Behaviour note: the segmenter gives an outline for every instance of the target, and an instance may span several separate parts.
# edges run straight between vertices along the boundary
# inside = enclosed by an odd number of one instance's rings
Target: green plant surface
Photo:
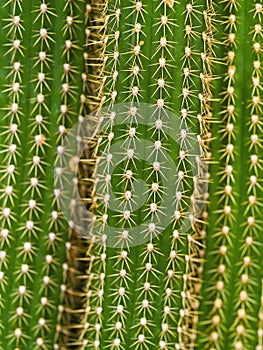
[[[0,4],[0,183],[0,350],[66,349],[205,350],[263,350],[262,202],[262,85],[262,26],[263,6],[261,0],[188,0],[59,0],[48,3],[43,0],[8,0]],[[76,153],[86,140],[88,145],[82,153],[78,176],[73,179],[90,214],[83,237],[74,229],[83,223],[76,201],[70,200],[68,223],[57,205],[70,185],[68,176],[80,160],[75,157],[64,165],[71,150],[61,142],[77,122]]]
[[[262,37],[261,27],[262,17],[262,2],[244,1],[233,2],[226,1],[219,4],[218,11],[222,19],[220,29],[223,44],[221,57],[223,65],[220,71],[221,83],[217,93],[220,98],[220,109],[219,122],[212,127],[213,134],[217,139],[212,145],[212,157],[215,164],[211,166],[210,208],[208,218],[208,223],[201,306],[196,349],[262,349],[261,313],[262,275],[262,189],[261,185],[262,171],[261,161],[262,147],[262,121],[261,83]]]
[[[98,48],[97,59],[90,60],[90,74],[87,78],[92,87],[96,78],[94,71],[99,71],[97,97],[90,93],[88,97],[92,110],[97,102],[98,120],[102,111],[106,121],[105,129],[98,136],[94,151],[86,163],[95,169],[91,180],[94,185],[91,197],[94,201],[93,208],[96,218],[91,237],[91,247],[86,255],[90,265],[87,274],[87,296],[86,315],[84,319],[83,348],[92,349],[154,349],[183,349],[188,346],[192,347],[195,336],[195,328],[198,304],[197,298],[199,257],[202,221],[191,216],[190,232],[181,231],[184,219],[187,215],[187,205],[204,201],[199,192],[192,193],[193,175],[189,169],[190,157],[185,150],[191,136],[187,134],[189,127],[198,134],[199,149],[206,148],[208,124],[211,117],[211,94],[213,46],[213,8],[210,3],[198,5],[191,1],[187,6],[181,2],[167,1],[119,1],[90,2],[90,16],[94,16],[88,28],[90,46],[96,44]],[[146,243],[136,245],[132,239],[140,239],[133,236],[134,227],[141,225],[141,235],[149,235]],[[167,198],[174,213],[162,223],[159,218],[167,209],[162,202]],[[158,164],[163,151],[172,160],[166,170]],[[171,113],[175,115],[177,121],[185,124],[185,132],[178,136]],[[140,159],[150,146],[156,161],[152,163],[146,158]],[[125,122],[120,126],[114,112],[127,114]],[[169,180],[169,189],[162,184],[166,175]],[[108,235],[108,227],[114,227],[116,231]],[[150,104],[154,108],[145,110],[144,103]],[[118,198],[118,205],[112,204],[112,197]],[[145,141],[145,149],[140,149],[140,143]],[[120,104],[125,105],[126,111],[120,108]],[[113,239],[116,247],[108,242]],[[121,140],[121,146],[114,145]],[[176,181],[176,172],[180,175]],[[172,129],[172,136],[167,132]]]
[[[263,7],[261,1],[233,0],[215,1],[113,1],[109,0],[96,7],[96,2],[91,1],[91,13],[93,8],[99,21],[91,21],[90,28],[98,24],[94,42],[98,43],[97,60],[90,61],[91,71],[95,66],[100,79],[91,73],[87,79],[98,84],[95,96],[88,91],[88,102],[94,109],[94,99],[99,116],[107,111],[108,124],[93,142],[97,141],[93,155],[86,162],[91,166],[96,161],[91,180],[94,184],[91,196],[94,200],[93,210],[96,216],[90,248],[87,254],[89,265],[87,272],[87,300],[83,349],[157,349],[262,350],[262,180],[262,111],[261,90],[262,23]],[[148,212],[153,222],[158,221],[149,201],[138,211],[136,206],[146,190],[132,185],[132,181],[158,182],[163,192],[146,198],[151,201],[153,197],[159,211],[163,210],[162,201],[167,196],[174,197],[173,206],[177,203],[176,184],[170,180],[169,191],[162,187],[161,177],[151,178],[147,172],[151,167],[146,161],[141,164],[125,145],[132,145],[138,151],[140,142],[145,143],[145,155],[147,151],[146,140],[160,141],[165,150],[175,155],[177,164],[182,160],[176,144],[164,142],[162,132],[156,133],[156,113],[145,113],[142,103],[148,103],[168,117],[170,110],[195,132],[210,164],[209,179],[209,191],[202,200],[207,199],[208,204],[200,217],[192,221],[192,230],[189,235],[181,234],[186,199],[190,197],[190,187],[185,187],[179,202],[181,211],[180,220],[173,218],[159,237],[150,236],[146,244],[128,247],[126,226],[128,214],[131,233],[136,225],[143,224]],[[128,108],[126,121],[120,131],[117,116],[110,113],[124,103]],[[110,236],[108,227],[115,227],[119,240],[116,249],[109,247]],[[122,204],[114,212],[111,207],[112,197],[122,198]],[[164,117],[161,131],[167,126],[173,129],[176,125]],[[123,145],[116,150],[113,145],[123,139]],[[127,173],[127,169],[134,170],[131,182]],[[172,233],[175,228],[179,234],[179,241]],[[123,158],[119,164],[118,152],[122,152]],[[148,184],[148,193],[155,192]],[[106,176],[114,166],[117,170]]]
[[[84,1],[57,1],[51,4],[44,1],[10,0],[0,5],[0,45],[1,49],[0,62],[1,141],[0,162],[1,166],[0,255],[0,348],[4,350],[15,349],[60,349],[58,342],[59,334],[62,329],[61,323],[64,313],[63,300],[66,289],[65,281],[69,267],[66,261],[66,254],[71,248],[68,238],[68,227],[58,208],[57,201],[60,194],[54,187],[54,169],[56,181],[63,177],[63,169],[54,167],[56,158],[63,157],[64,150],[60,145],[61,138],[78,118],[78,112],[82,113],[85,98],[81,96],[85,79],[82,75],[84,68],[83,52],[85,40],[85,32],[83,26],[85,15]]]

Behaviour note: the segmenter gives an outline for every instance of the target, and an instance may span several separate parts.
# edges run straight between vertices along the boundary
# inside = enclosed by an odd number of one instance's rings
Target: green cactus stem
[[[1,121],[1,141],[0,162],[1,166],[0,257],[0,348],[4,350],[15,349],[59,349],[58,340],[61,329],[60,322],[64,318],[63,295],[66,291],[66,275],[69,267],[66,261],[66,254],[71,248],[68,238],[68,227],[57,206],[58,191],[54,190],[54,166],[56,157],[63,157],[63,149],[60,145],[61,139],[77,118],[86,99],[80,96],[84,93],[82,74],[84,70],[83,52],[85,40],[83,25],[85,17],[84,3],[80,1],[58,1],[51,4],[44,1],[10,0],[1,5],[0,14],[1,33],[0,38],[1,53],[0,57]],[[55,168],[55,175],[57,179],[62,176],[60,168]]]
[[[196,282],[199,260],[201,225],[198,218],[191,217],[190,232],[184,232],[182,228],[190,203],[205,202],[198,192],[192,192],[193,175],[189,168],[191,157],[185,150],[191,136],[190,129],[198,134],[197,141],[200,150],[205,149],[208,127],[211,116],[211,92],[213,53],[213,7],[206,4],[198,5],[191,1],[187,6],[171,1],[106,1],[102,3],[90,1],[89,44],[98,46],[97,59],[89,60],[90,70],[88,81],[92,87],[95,81],[94,70],[98,72],[97,89],[87,96],[92,109],[96,103],[98,122],[102,112],[106,120],[87,164],[94,169],[90,182],[94,184],[91,194],[96,221],[91,232],[91,245],[87,255],[88,264],[86,292],[87,296],[86,313],[83,323],[83,349],[123,349],[184,348],[193,341],[196,333],[191,325],[196,324],[197,292]],[[142,245],[133,232],[136,226],[140,226],[140,234],[149,237]],[[167,157],[172,158],[166,169],[161,166],[162,152],[167,152]],[[156,161],[152,162],[145,156],[150,146]],[[165,216],[166,225],[159,218],[172,207],[172,214]],[[185,126],[179,137],[177,128],[180,123]],[[126,115],[121,124],[118,118],[119,113]],[[142,151],[146,158],[141,159],[141,141],[145,145]],[[167,175],[170,189],[163,185]],[[166,207],[163,201],[167,197],[170,204]],[[114,206],[114,196],[118,204]],[[110,235],[107,230],[113,227]],[[141,179],[147,184],[142,186]],[[153,108],[145,107],[145,103]],[[170,137],[169,129],[173,130]]]
[[[114,226],[117,234],[125,226],[119,213],[111,211],[111,197],[120,196],[133,202],[130,207],[135,223],[143,223],[148,210],[136,214],[136,201],[144,194],[142,189],[130,190],[128,182],[123,183],[130,165],[130,154],[125,152],[125,141],[138,147],[138,143],[152,138],[140,127],[140,123],[152,124],[152,136],[156,127],[153,119],[150,123],[145,112],[141,120],[125,119],[136,129],[136,141],[132,141],[131,130],[128,125],[118,132],[112,114],[105,134],[99,134],[93,156],[97,161],[93,176],[94,190],[92,194],[96,216],[91,247],[87,255],[90,263],[87,273],[87,305],[84,325],[87,329],[85,349],[128,349],[230,349],[239,350],[262,349],[262,209],[262,123],[261,80],[262,2],[224,0],[216,4],[212,1],[181,2],[168,1],[115,1],[107,0],[97,10],[100,15],[100,38],[96,37],[99,47],[96,64],[89,63],[100,72],[97,107],[99,116],[102,109],[111,112],[118,104],[126,103],[128,111],[136,104],[139,114],[144,102],[164,111],[171,111],[186,122],[197,135],[207,159],[211,159],[209,193],[205,196],[210,204],[194,222],[190,235],[180,235],[180,222],[178,229],[180,240],[176,242],[169,228],[163,231],[160,238],[151,237],[145,245],[127,248],[124,243],[115,250],[109,247],[108,226]],[[111,166],[117,166],[119,159],[113,144],[123,139],[123,166],[107,177]],[[133,180],[143,179],[149,165],[145,161],[144,166],[134,169]],[[176,196],[176,185],[171,182],[169,196]],[[169,142],[168,151],[177,152],[176,146]],[[188,187],[180,199],[190,196]],[[175,279],[164,276],[174,271]],[[120,243],[127,239],[127,233],[120,237]],[[173,124],[164,119],[168,126],[173,128]],[[162,211],[161,200],[156,207]],[[167,195],[164,190],[159,199]],[[103,241],[94,243],[98,237]],[[93,101],[89,93],[88,102]],[[101,220],[104,225],[96,225]]]
[[[221,34],[223,44],[221,56],[223,65],[220,70],[221,82],[216,95],[221,97],[220,102],[219,123],[214,125],[213,134],[218,139],[211,145],[214,163],[211,167],[211,179],[210,198],[211,206],[209,211],[203,283],[201,295],[202,299],[199,321],[199,333],[197,339],[197,349],[258,349],[262,349],[262,334],[260,330],[262,281],[262,189],[261,185],[262,171],[261,161],[262,136],[261,67],[262,53],[261,49],[262,39],[261,25],[262,21],[262,2],[246,1],[224,1],[219,6],[218,10],[221,16]]]
[[[263,350],[262,225],[263,188],[262,145],[262,1],[234,0],[207,1],[157,0],[60,0],[48,3],[43,0],[7,0],[0,8],[0,121],[0,350],[129,349],[144,350],[256,350]],[[70,170],[66,168],[65,161],[72,150],[62,143],[77,125],[76,153],[87,140],[87,147],[82,151],[78,175],[73,180],[83,198],[83,208],[89,212],[86,221],[73,198],[68,207],[70,218],[65,218],[60,199],[69,186],[68,174],[77,168],[78,158],[71,159]],[[77,231],[84,222],[85,233]]]

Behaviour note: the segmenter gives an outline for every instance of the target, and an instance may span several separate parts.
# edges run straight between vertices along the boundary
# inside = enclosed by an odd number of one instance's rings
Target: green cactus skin
[[[0,162],[1,166],[0,255],[0,348],[4,350],[15,349],[64,349],[68,346],[58,343],[63,326],[65,295],[67,291],[67,275],[70,267],[66,261],[72,247],[69,241],[67,224],[59,211],[57,204],[58,191],[54,191],[54,166],[56,157],[63,157],[63,149],[59,145],[62,137],[78,118],[79,113],[85,115],[84,107],[85,77],[80,74],[84,71],[83,49],[85,42],[85,33],[83,24],[85,19],[85,4],[81,1],[57,1],[51,4],[45,1],[11,0],[0,5],[1,46],[0,65],[1,141]],[[61,169],[55,168],[55,176],[59,182]]]
[[[169,108],[182,118],[187,114],[187,120],[200,136],[200,142],[206,150],[207,159],[211,159],[210,173],[209,206],[203,212],[200,222],[195,222],[191,236],[181,238],[183,245],[176,245],[173,239],[169,241],[169,232],[165,231],[160,240],[150,240],[154,245],[153,252],[148,245],[126,249],[110,249],[107,245],[106,236],[100,235],[105,244],[96,245],[93,241],[86,256],[90,266],[87,272],[87,299],[83,348],[92,349],[156,349],[263,350],[262,313],[262,183],[262,141],[261,61],[262,49],[262,26],[263,7],[261,1],[224,0],[217,3],[210,1],[182,2],[168,1],[115,1],[107,0],[97,7],[91,0],[91,5],[100,20],[91,22],[91,28],[97,23],[99,27],[93,41],[99,46],[97,59],[88,63],[100,73],[96,97],[89,92],[88,103],[100,111],[103,106],[113,106],[118,103],[148,102],[164,109]],[[107,193],[98,179],[106,174],[107,164],[104,160],[105,169],[95,165],[93,181],[94,185],[94,209],[98,220],[103,219],[111,225],[114,219],[111,211],[107,218],[107,205],[101,205],[101,197]],[[172,259],[169,250],[179,252],[178,256],[192,258],[175,266],[176,274],[176,291],[171,299],[169,295],[175,284],[162,284]],[[111,123],[106,133],[110,138],[100,141],[94,149],[94,158],[102,159],[101,154],[114,143],[113,127]],[[151,297],[144,283],[148,277],[153,279],[153,292],[157,293]],[[146,261],[155,255],[158,262],[147,271]],[[151,308],[151,313],[140,305],[147,299]],[[168,59],[162,67],[163,61],[157,61],[161,57]],[[88,78],[93,83],[96,77],[91,74]],[[167,315],[164,310],[166,305],[171,306]],[[160,42],[161,35],[168,41]],[[95,223],[94,242],[97,235]],[[158,273],[158,278],[154,278],[154,273]],[[119,228],[117,219],[114,224]]]
[[[262,259],[262,188],[261,184],[262,174],[261,156],[262,152],[262,120],[261,84],[262,36],[261,28],[262,22],[262,3],[254,1],[225,1],[219,4],[218,11],[221,17],[221,31],[223,46],[221,55],[223,64],[219,74],[223,78],[216,95],[221,97],[219,123],[213,126],[213,133],[218,139],[212,143],[212,152],[214,163],[211,167],[212,184],[210,190],[211,207],[209,211],[204,270],[201,303],[196,349],[232,349],[237,350],[262,349]]]
[[[261,74],[263,4],[259,1],[237,0],[206,1],[142,0],[119,0],[57,1],[51,4],[44,1],[9,0],[0,9],[0,85],[1,89],[0,172],[0,350],[55,349],[158,349],[263,350],[262,223],[262,127]],[[56,158],[55,183],[64,183],[66,170],[59,166],[66,152],[60,144],[68,129],[90,112],[95,112],[91,118],[91,126],[100,129],[100,111],[109,111],[106,131],[88,140],[90,147],[82,160],[80,188],[89,209],[96,214],[87,243],[68,226],[58,208],[59,191],[54,190],[54,166]],[[171,137],[164,138],[164,131],[174,127],[171,112],[196,133],[200,149],[210,162],[210,192],[201,197],[198,189],[192,194],[194,179],[189,169],[190,155],[180,152],[191,135],[181,134],[177,145]],[[169,179],[173,186],[167,189],[158,164],[136,159],[136,151],[144,140],[151,141],[157,163],[162,151],[174,161],[168,171],[180,172],[180,180]],[[190,232],[181,232],[189,203],[195,204],[208,202],[199,218],[192,218]],[[129,239],[133,227],[140,224],[149,234],[148,242],[134,246]],[[120,104],[125,104],[131,114],[121,129],[110,111]],[[173,214],[165,228],[157,217],[167,210],[161,203],[168,195],[172,200]],[[117,165],[110,152],[121,139],[122,163]],[[108,227],[114,227],[119,241],[116,247],[109,246]],[[143,119],[138,116],[146,102],[156,109]],[[112,194],[118,199],[119,207],[114,211],[111,206]],[[112,177],[107,177],[111,167],[115,167]],[[87,270],[82,277],[83,261]],[[183,190],[176,190],[179,180]],[[149,151],[145,142],[144,154]]]
[[[90,1],[90,11],[89,44],[98,46],[97,60],[89,61],[91,74],[87,77],[92,87],[96,78],[94,70],[99,72],[95,97],[94,92],[88,95],[88,103],[100,111],[102,107],[111,109],[119,103],[126,103],[130,109],[130,121],[122,133],[114,125],[113,118],[109,124],[105,134],[93,149],[93,154],[86,163],[94,168],[94,175],[90,180],[94,185],[91,196],[94,200],[93,208],[97,216],[97,221],[114,226],[119,237],[119,248],[109,248],[103,225],[95,226],[87,257],[88,263],[86,293],[87,297],[86,312],[83,324],[83,349],[185,349],[189,344],[193,349],[198,302],[198,271],[201,245],[198,241],[202,233],[202,220],[192,220],[193,229],[188,235],[180,233],[181,222],[186,211],[184,202],[198,200],[198,194],[191,197],[188,181],[192,180],[186,169],[187,158],[182,153],[178,163],[179,152],[183,146],[175,151],[175,171],[180,170],[184,191],[180,193],[169,192],[173,202],[174,215],[167,227],[159,238],[155,237],[158,230],[158,210],[165,210],[161,203],[163,187],[158,170],[154,170],[155,178],[150,176],[149,197],[141,213],[131,217],[137,223],[149,217],[153,228],[146,243],[138,246],[129,246],[125,221],[136,206],[139,196],[143,196],[143,187],[136,192],[132,190],[132,179],[147,178],[153,165],[145,163],[144,167],[150,169],[145,176],[143,167],[138,161],[136,169],[127,155],[129,139],[136,149],[137,137],[151,138],[169,148],[162,135],[163,126],[159,127],[160,121],[155,115],[151,120],[150,131],[141,128],[132,116],[135,106],[141,103],[151,103],[163,116],[171,110],[199,135],[200,146],[204,147],[209,139],[207,133],[211,112],[212,55],[214,10],[210,2],[200,5],[191,2],[186,6],[182,2],[166,1],[150,1],[144,2],[111,0],[102,2]],[[112,182],[118,189],[114,193],[123,202],[118,212],[112,212],[108,203],[107,175],[109,168],[110,147],[121,137],[123,141],[123,161],[114,174]],[[167,116],[162,122],[173,129]],[[138,136],[134,137],[131,126],[135,128]],[[158,147],[154,151],[158,160]],[[132,168],[133,174],[126,171]],[[150,229],[146,224],[144,230]]]

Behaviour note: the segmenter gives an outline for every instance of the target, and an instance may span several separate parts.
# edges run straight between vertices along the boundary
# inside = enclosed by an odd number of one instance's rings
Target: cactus
[[[57,202],[60,192],[54,188],[54,169],[55,159],[62,157],[64,151],[61,145],[61,138],[78,119],[78,115],[84,114],[85,92],[84,60],[83,56],[85,40],[85,3],[81,1],[59,1],[51,3],[45,1],[11,0],[2,2],[0,12],[1,33],[0,38],[1,53],[0,57],[1,71],[0,78],[1,98],[1,150],[0,154],[1,170],[0,285],[0,348],[4,350],[13,349],[63,349],[58,344],[63,327],[65,306],[61,305],[67,290],[66,286],[69,263],[66,258],[71,252],[72,245],[69,241],[73,233],[68,233],[67,224],[60,213]],[[63,176],[63,170],[58,166],[55,170],[56,182]]]
[[[262,201],[262,128],[261,73],[263,5],[261,1],[233,0],[212,1],[134,0],[60,0],[50,4],[42,0],[8,0],[0,8],[0,44],[2,52],[0,56],[1,177],[0,278],[0,350],[41,349],[160,349],[263,350]],[[67,196],[73,185],[74,195],[79,191],[83,202]]]
[[[97,121],[99,130],[90,141],[91,153],[85,163],[93,169],[90,197],[94,201],[90,209],[96,216],[95,221],[90,223],[90,247],[87,254],[88,261],[86,314],[83,323],[83,348],[92,349],[116,348],[121,349],[183,348],[194,342],[198,302],[196,279],[198,279],[203,221],[199,217],[198,209],[205,204],[206,173],[201,176],[202,169],[195,165],[195,157],[201,158],[207,155],[209,122],[211,118],[211,94],[214,30],[214,10],[210,3],[197,5],[192,2],[187,5],[170,1],[137,2],[107,1],[91,3],[88,26],[90,51],[97,44],[97,59],[93,57],[88,62],[90,73],[87,78],[91,83],[97,82],[98,87],[95,91],[91,89],[87,99],[93,111],[95,102],[97,111],[91,119]],[[198,134],[194,145],[194,132]]]
[[[90,246],[87,255],[88,267],[86,275],[86,312],[83,322],[83,349],[202,349],[262,349],[262,250],[261,227],[262,214],[261,191],[261,143],[262,123],[259,118],[262,111],[261,93],[262,17],[262,2],[227,0],[216,3],[210,0],[185,2],[172,0],[134,1],[109,0],[89,3],[88,43],[93,55],[88,64],[88,104],[93,112],[92,121],[97,120],[98,132],[90,142],[91,153],[86,161],[92,172],[89,182],[89,198],[94,201],[90,209],[95,216],[89,227]],[[194,163],[189,150],[193,133],[199,143],[200,159],[204,156],[209,164],[209,173],[197,178],[186,165]],[[174,154],[173,162],[158,163],[162,152],[167,152],[167,158]],[[149,147],[157,162],[152,164],[147,157]],[[170,208],[163,203],[168,196],[174,215],[168,214]],[[187,216],[191,224],[187,233],[184,227]],[[140,242],[140,235],[149,234],[144,242]],[[169,170],[179,174],[177,182]],[[210,183],[208,193],[204,193],[206,182]],[[169,176],[169,183],[163,183],[165,175]],[[175,134],[180,122],[180,135]],[[189,216],[189,205],[194,211]]]
[[[206,244],[207,249],[203,280],[204,282],[201,294],[202,300],[199,321],[200,335],[197,339],[197,348],[244,349],[262,349],[262,245],[262,192],[261,188],[262,168],[261,164],[262,130],[261,116],[262,112],[261,101],[261,66],[262,54],[261,50],[262,38],[261,26],[262,18],[262,2],[244,1],[238,3],[229,1],[221,4],[220,9],[225,16],[221,23],[223,43],[222,56],[223,65],[220,71],[222,82],[218,92],[222,98],[220,106],[220,123],[214,126],[213,133],[219,135],[212,145],[212,153],[216,163],[211,168],[211,177],[213,181],[210,190],[211,195]]]

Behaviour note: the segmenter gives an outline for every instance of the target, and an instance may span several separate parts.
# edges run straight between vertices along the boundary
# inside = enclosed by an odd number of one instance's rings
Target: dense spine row
[[[87,104],[90,112],[96,111],[93,116],[96,125],[99,119],[99,113],[105,101],[105,97],[103,97],[105,85],[105,78],[104,73],[106,61],[105,52],[108,39],[106,32],[110,19],[108,13],[108,1],[104,2],[98,2],[90,1],[87,5],[87,23],[86,36],[88,52],[87,61],[87,83]],[[85,291],[86,297],[85,304],[85,313],[82,322],[83,331],[81,335],[82,345],[82,349],[91,348],[98,349],[100,345],[100,331],[102,323],[102,300],[104,292],[105,268],[105,261],[106,257],[105,250],[105,242],[102,241],[98,248],[102,250],[96,258],[94,255],[94,244],[97,238],[91,231],[88,238],[89,242],[89,248],[87,249],[86,256],[87,267],[85,277]],[[96,207],[96,185],[97,183],[93,177],[93,173],[97,170],[98,162],[94,162],[92,155],[97,154],[99,144],[91,140],[91,151],[88,155],[87,164],[92,170],[87,179],[88,197],[91,202],[91,208]],[[118,25],[120,13],[112,14],[113,26]],[[93,273],[94,266],[97,266],[97,272]]]
[[[217,348],[223,345],[222,332],[222,321],[225,317],[225,304],[227,297],[225,285],[230,282],[230,264],[228,252],[229,248],[233,244],[234,236],[232,230],[235,225],[233,211],[233,206],[236,202],[233,187],[235,181],[233,169],[233,163],[236,159],[235,142],[236,137],[234,125],[236,120],[235,97],[235,80],[236,68],[235,64],[237,23],[236,25],[237,4],[231,1],[227,1],[222,4],[221,11],[224,11],[224,22],[222,23],[224,30],[224,48],[227,56],[224,62],[226,66],[227,73],[224,73],[224,89],[221,93],[223,97],[221,109],[222,121],[223,126],[217,131],[224,149],[220,149],[220,169],[217,175],[220,184],[216,189],[220,209],[217,208],[214,213],[214,220],[216,220],[216,230],[212,234],[208,226],[208,234],[212,236],[214,246],[209,247],[211,251],[209,257],[213,267],[208,266],[208,278],[212,280],[208,287],[205,283],[203,287],[208,298],[206,301],[207,305],[209,299],[209,315],[205,321],[200,317],[202,323],[202,327],[207,327],[206,332],[201,335],[199,340],[203,346]]]
[[[182,63],[181,72],[183,73],[182,80],[182,88],[181,92],[172,80],[168,83],[177,91],[181,94],[180,117],[184,127],[180,135],[179,158],[180,160],[176,170],[179,172],[179,178],[175,185],[175,194],[176,198],[174,202],[175,209],[174,216],[175,221],[173,226],[178,229],[173,230],[172,239],[170,242],[170,249],[169,260],[166,269],[168,273],[165,292],[164,305],[164,312],[162,328],[162,338],[161,343],[164,349],[169,348],[173,338],[177,339],[175,346],[176,349],[183,349],[192,337],[190,325],[193,316],[192,303],[194,299],[192,284],[193,278],[194,259],[193,246],[195,241],[192,236],[194,232],[188,233],[186,241],[185,237],[186,233],[181,230],[177,224],[189,217],[191,225],[191,232],[194,228],[194,218],[190,218],[190,213],[184,209],[184,203],[189,197],[192,205],[195,206],[196,193],[192,193],[188,183],[189,179],[187,173],[187,162],[192,161],[188,159],[187,150],[189,146],[189,128],[193,126],[196,131],[198,123],[196,119],[197,111],[197,105],[195,96],[199,87],[194,72],[196,71],[200,72],[200,62],[198,62],[197,46],[200,42],[200,26],[199,19],[200,13],[193,1],[189,1],[184,8],[184,54],[181,58]],[[178,265],[178,259],[183,259],[185,264],[180,266],[184,267],[181,275],[177,273]],[[172,22],[168,30],[175,32],[176,23]],[[180,245],[182,239],[186,247],[181,253],[179,253],[182,249]],[[171,55],[167,47],[167,52],[166,56],[169,62]],[[175,44],[179,37],[179,32],[171,44]],[[179,309],[178,316],[174,309],[176,304]],[[197,45],[192,42],[195,37]],[[177,278],[182,281],[179,284]],[[165,312],[166,308],[171,312]],[[179,61],[176,65],[180,67]],[[176,296],[177,301],[173,300]],[[164,37],[167,35],[164,31]],[[174,321],[178,317],[178,321]]]
[[[255,349],[257,341],[255,336],[257,324],[254,315],[258,313],[262,277],[257,268],[262,263],[259,238],[260,234],[261,206],[260,184],[258,180],[260,176],[260,150],[262,129],[260,120],[261,106],[260,96],[261,86],[260,82],[261,76],[260,66],[261,54],[261,23],[262,7],[261,3],[255,2],[252,9],[246,2],[223,1],[220,7],[223,19],[222,25],[225,35],[222,50],[227,53],[225,61],[227,69],[223,83],[221,106],[221,111],[223,127],[220,116],[220,125],[214,127],[215,131],[222,135],[220,139],[215,140],[212,147],[214,151],[223,144],[220,157],[214,157],[218,164],[213,164],[211,168],[212,178],[218,177],[219,186],[216,181],[211,186],[210,193],[216,193],[218,200],[213,197],[211,206],[207,236],[207,247],[204,279],[212,282],[205,282],[201,292],[203,300],[202,304],[199,328],[203,335],[198,336],[198,348],[203,346],[214,349],[227,347],[231,342],[231,347],[236,350],[249,349]],[[244,38],[249,38],[249,45],[245,44]],[[245,30],[240,29],[246,21]],[[210,225],[215,220],[215,229]],[[253,85],[246,84],[250,80]],[[252,65],[252,69],[246,69]]]
[[[24,192],[30,202],[36,203],[36,209],[41,210],[45,203],[51,203],[50,199],[51,191],[43,196],[41,193],[48,185],[44,178],[49,172],[49,169],[41,168],[46,154],[49,154],[48,147],[48,142],[53,134],[49,128],[49,123],[51,112],[48,106],[51,89],[50,80],[51,71],[50,64],[54,57],[51,50],[51,45],[54,45],[53,33],[49,28],[54,25],[54,10],[43,1],[34,12],[34,18],[33,22],[35,25],[33,46],[39,57],[34,62],[33,68],[34,94],[32,108],[30,116],[35,124],[30,132],[30,137],[35,141],[29,151],[30,156],[32,152],[33,165],[28,172],[30,179],[30,188]],[[56,304],[51,295],[52,284],[56,283],[54,277],[57,270],[57,241],[60,235],[60,222],[57,207],[52,205],[50,214],[46,217],[44,213],[37,219],[30,211],[26,226],[30,223],[32,228],[28,233],[28,241],[23,245],[29,245],[28,251],[28,255],[38,255],[38,260],[45,258],[45,262],[43,267],[43,261],[35,262],[37,278],[34,280],[37,285],[38,279],[42,280],[42,285],[39,291],[39,300],[36,301],[36,319],[32,320],[32,328],[34,332],[36,347],[46,349],[52,344],[49,335],[51,331],[50,327],[56,314]],[[40,226],[39,220],[45,219],[47,220],[49,232],[44,231]],[[38,234],[37,242],[32,242],[32,234],[35,238]],[[54,312],[49,312],[53,309]]]
[[[4,146],[2,150],[2,158],[1,164],[3,164],[1,171],[2,175],[1,182],[4,186],[1,190],[1,267],[0,275],[1,295],[1,316],[5,311],[5,305],[6,301],[4,297],[9,280],[6,274],[7,269],[10,268],[10,257],[8,257],[8,251],[13,240],[15,223],[17,219],[13,212],[14,200],[16,196],[17,169],[18,159],[21,155],[19,151],[20,139],[20,128],[21,108],[20,104],[22,92],[21,85],[22,81],[21,68],[21,59],[23,56],[23,50],[21,43],[24,32],[21,16],[22,10],[20,3],[19,7],[16,1],[12,1],[10,5],[11,14],[6,20],[4,24],[4,28],[7,32],[9,43],[5,44],[6,48],[5,54],[8,59],[8,72],[7,76],[11,79],[6,92],[6,95],[8,91],[8,104],[5,108],[5,114],[3,117],[6,125],[5,130],[1,130],[2,142]],[[21,287],[17,294],[20,306],[18,305],[11,317],[11,323],[14,328],[11,336],[9,342],[17,347],[25,340],[22,336],[21,328],[26,319],[21,302],[24,302],[24,296],[26,289],[23,282]],[[26,269],[26,264],[20,265],[20,276],[26,275],[23,272],[23,265]],[[2,322],[0,329],[2,338],[4,325]],[[5,12],[8,12],[9,8],[5,7]],[[4,342],[0,346],[3,349]],[[5,80],[4,85],[8,84]]]
[[[247,129],[247,140],[246,144],[248,149],[248,171],[246,175],[246,191],[243,204],[242,202],[243,216],[240,231],[241,232],[240,241],[239,262],[237,263],[238,271],[238,280],[236,285],[235,304],[234,308],[236,317],[231,328],[233,336],[233,346],[235,350],[250,349],[252,344],[250,338],[252,334],[256,335],[256,328],[257,324],[253,318],[253,315],[258,312],[258,306],[261,302],[260,295],[262,274],[260,271],[262,249],[260,241],[260,234],[262,231],[260,224],[262,217],[261,211],[262,203],[262,192],[258,185],[258,180],[262,175],[261,159],[260,157],[262,145],[262,123],[260,119],[262,111],[261,93],[262,89],[260,68],[261,68],[262,55],[261,51],[262,39],[261,24],[262,6],[260,3],[254,2],[251,9],[251,18],[253,15],[252,30],[250,35],[253,52],[251,59],[252,63],[252,86],[250,89],[250,97],[247,103],[247,112],[250,116],[246,122],[245,128]],[[256,345],[256,338],[253,342],[254,346]],[[260,302],[255,304],[253,300]],[[255,326],[255,332],[251,331]]]
[[[65,161],[66,153],[72,151],[77,155],[80,151],[79,149],[82,144],[82,140],[81,136],[83,132],[82,127],[83,120],[86,115],[86,80],[84,47],[85,43],[85,30],[84,25],[87,12],[84,1],[65,1],[63,8],[64,23],[63,24],[63,33],[64,45],[62,55],[63,68],[61,78],[61,87],[60,94],[61,98],[60,113],[57,123],[59,132],[55,173],[55,179],[57,200],[63,200],[63,188],[67,186],[67,178],[69,170]],[[81,290],[82,284],[79,279],[81,267],[81,259],[84,255],[84,250],[86,246],[77,231],[75,233],[74,226],[78,219],[78,215],[74,198],[69,200],[70,212],[70,217],[67,218],[69,226],[68,233],[65,237],[66,258],[62,265],[63,278],[60,288],[60,304],[58,310],[58,314],[55,339],[59,348],[66,349],[71,346],[75,347],[81,345],[79,337],[81,325],[79,324],[82,316],[82,300],[83,296]],[[78,123],[78,127],[76,131],[78,140],[74,146],[76,150],[66,149],[58,144],[63,143],[63,138],[67,135],[68,129]],[[74,178],[76,188],[82,193],[82,185],[78,183],[78,179]],[[76,155],[72,160],[71,165],[76,164]],[[81,175],[85,176],[82,171]]]
[[[215,44],[215,15],[214,2],[209,0],[204,7],[203,12],[200,7],[198,9],[204,20],[204,27],[202,33],[202,47],[200,55],[201,63],[201,71],[199,76],[200,80],[200,91],[198,95],[199,104],[200,104],[197,116],[199,125],[198,134],[198,142],[204,151],[203,156],[205,160],[205,164],[208,164],[211,159],[210,143],[211,139],[211,124],[213,121],[213,92],[215,76],[215,54],[214,50]],[[202,285],[203,270],[205,247],[206,228],[208,215],[207,208],[207,201],[209,197],[208,188],[208,183],[210,175],[207,168],[205,171],[199,185],[201,187],[205,185],[206,191],[201,193],[201,198],[197,190],[195,199],[197,208],[203,201],[204,203],[199,219],[193,222],[194,226],[194,231],[192,236],[188,236],[189,244],[189,254],[192,258],[192,264],[190,264],[192,278],[189,278],[188,294],[190,294],[188,302],[188,309],[191,311],[187,321],[187,327],[189,334],[187,343],[190,350],[194,348],[197,336],[197,331],[199,318],[200,292]]]

